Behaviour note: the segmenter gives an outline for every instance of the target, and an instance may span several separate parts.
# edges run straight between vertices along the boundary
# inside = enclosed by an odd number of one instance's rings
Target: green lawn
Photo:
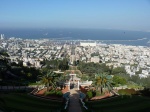
[[[26,94],[12,93],[8,93],[10,94],[0,94],[0,108],[2,108],[6,110],[8,112],[13,112],[11,111],[16,112],[60,112],[63,106],[62,102],[57,101],[47,100],[36,98],[32,96],[30,96]]]
[[[127,96],[118,96],[120,97],[116,97],[111,99],[107,99],[103,100],[95,101],[86,102],[86,104],[90,110],[94,110],[91,112],[150,112],[150,98],[141,96],[131,96],[133,97]]]

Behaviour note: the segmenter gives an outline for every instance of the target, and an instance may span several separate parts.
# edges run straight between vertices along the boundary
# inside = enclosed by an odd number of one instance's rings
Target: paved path
[[[70,92],[70,101],[69,108],[69,112],[82,112],[79,101],[79,90],[78,90],[74,88],[75,89],[71,89]]]

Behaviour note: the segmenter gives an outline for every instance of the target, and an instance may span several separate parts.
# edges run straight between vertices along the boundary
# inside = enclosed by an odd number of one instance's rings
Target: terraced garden
[[[133,95],[134,96],[120,96],[109,99],[107,99],[96,101],[92,101],[86,102],[87,107],[88,105],[89,111],[87,112],[150,112],[150,98],[146,97]]]
[[[63,107],[62,100],[61,102],[59,101],[48,100],[42,99],[37,98],[23,93],[9,93],[7,94],[0,94],[0,110],[2,110],[8,112],[61,112],[61,110]]]

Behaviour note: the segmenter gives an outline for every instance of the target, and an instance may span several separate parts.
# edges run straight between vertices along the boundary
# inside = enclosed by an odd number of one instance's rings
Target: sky
[[[85,28],[108,29],[118,29],[135,30],[150,31],[150,0],[0,0],[0,28]]]

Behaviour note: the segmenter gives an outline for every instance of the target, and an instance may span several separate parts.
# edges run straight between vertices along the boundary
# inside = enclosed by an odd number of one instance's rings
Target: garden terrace
[[[61,110],[63,107],[63,102],[59,101],[47,100],[39,98],[34,97],[23,93],[11,93],[5,94],[1,93],[0,96],[0,110],[10,111],[19,112],[61,112]]]
[[[105,99],[97,101],[90,101],[86,102],[87,107],[88,105],[89,110],[91,110],[93,112],[150,112],[150,98],[136,95],[130,96],[124,95],[126,96],[120,96],[107,99]]]

